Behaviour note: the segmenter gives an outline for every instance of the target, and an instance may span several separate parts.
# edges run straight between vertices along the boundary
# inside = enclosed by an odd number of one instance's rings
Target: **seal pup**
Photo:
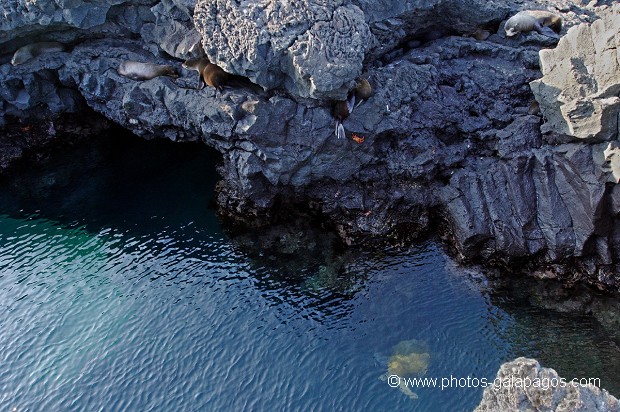
[[[224,87],[228,85],[230,75],[220,67],[210,62],[206,56],[203,57],[191,58],[187,60],[183,63],[183,67],[189,70],[196,70],[199,74],[199,83],[197,89],[203,89],[205,84],[215,88],[220,91],[222,91]]]
[[[11,63],[14,66],[22,64],[29,60],[38,56],[43,53],[58,52],[62,52],[66,50],[66,46],[58,42],[52,41],[50,42],[41,42],[33,43],[23,46],[16,50],[12,58]]]
[[[462,36],[467,37],[469,37],[473,38],[478,41],[482,41],[486,40],[490,37],[491,33],[488,30],[480,29],[475,30],[475,31],[465,35]]]
[[[512,37],[520,33],[526,33],[534,30],[543,35],[554,38],[559,38],[558,34],[561,30],[562,26],[562,20],[561,16],[545,10],[526,10],[518,13],[509,19],[505,25],[505,32],[507,37]]]
[[[337,101],[334,105],[332,113],[336,120],[336,124],[335,133],[339,140],[345,137],[345,130],[341,122],[350,115],[356,107],[371,96],[372,89],[368,80],[364,78],[360,78],[357,82],[355,87],[348,92],[347,100]]]
[[[139,81],[152,79],[159,76],[168,76],[173,78],[177,78],[180,76],[172,66],[126,60],[121,62],[118,68],[118,73],[121,75],[130,79]]]
[[[354,103],[354,107],[359,106],[362,102],[366,100],[371,96],[372,90],[371,86],[367,79],[362,77],[358,81],[354,90],[355,91],[354,96],[355,100]]]
[[[336,119],[336,124],[335,133],[338,139],[341,139],[345,137],[345,131],[342,121],[348,117],[353,108],[351,104],[351,100],[345,100],[341,101],[337,101],[333,108],[333,115]]]

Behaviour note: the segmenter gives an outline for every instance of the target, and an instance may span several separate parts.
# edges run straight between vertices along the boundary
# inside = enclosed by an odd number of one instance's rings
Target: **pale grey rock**
[[[322,0],[281,2],[273,0],[240,3],[230,0],[202,0],[197,3],[195,11],[195,24],[203,39],[203,44],[209,58],[230,72],[246,76],[267,89],[282,87],[300,97],[343,99],[363,70],[363,63],[386,54],[391,50],[400,48],[400,43],[413,36],[426,41],[455,33],[470,33],[483,26],[498,24],[515,6],[512,1],[460,2],[442,0],[418,1],[370,1]]]
[[[150,47],[151,52],[156,54],[159,48],[169,55],[186,59],[195,55],[191,50],[196,45],[201,43],[201,38],[199,33],[195,30],[192,17],[193,16],[194,2],[190,1],[186,3],[178,0],[164,0],[154,5],[150,10],[153,14],[154,18],[154,22],[148,22],[140,27],[140,33],[141,37]]]
[[[229,72],[245,76],[260,85],[269,89],[282,87],[299,96],[317,98],[345,98],[347,91],[354,85],[353,81],[362,74],[362,67],[366,52],[373,41],[361,8],[344,1],[313,0],[309,1],[293,0],[285,2],[266,0],[240,3],[228,0],[201,0],[196,4],[194,20],[198,31],[202,35],[204,49],[211,60]]]
[[[608,162],[616,182],[616,183],[620,182],[620,145],[618,141],[614,141],[609,143],[604,151],[604,157],[606,162]]]
[[[540,51],[540,58],[543,77],[530,84],[546,120],[542,127],[543,132],[551,131],[581,139],[612,140],[618,138],[618,131],[620,108],[620,24],[620,4],[616,4],[602,13],[602,18],[591,24],[584,24],[571,28],[560,41],[555,49],[545,49]]]
[[[487,386],[484,391],[482,401],[474,411],[479,412],[595,412],[613,412],[620,411],[620,402],[605,390],[591,384],[582,385],[572,382],[572,378],[561,378],[554,369],[541,367],[537,360],[521,357],[501,365],[496,377],[497,386]]]

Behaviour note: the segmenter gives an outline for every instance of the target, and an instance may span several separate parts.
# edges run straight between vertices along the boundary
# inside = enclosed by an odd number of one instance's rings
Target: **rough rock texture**
[[[197,2],[195,13],[196,27],[202,36],[204,48],[210,59],[232,73],[243,75],[266,88],[284,87],[292,93],[303,97],[343,99],[361,73],[366,55],[378,56],[391,49],[409,37],[429,34],[437,37],[449,32],[467,32],[494,22],[498,24],[510,10],[505,2],[490,1],[465,3],[441,0],[423,1],[367,1],[351,2],[344,0],[279,1],[267,0],[240,3],[232,0],[203,0]]]
[[[84,141],[94,136],[98,136],[109,131],[113,124],[101,116],[95,115],[88,116],[65,114],[57,118],[45,118],[35,124],[24,124],[16,123],[4,128],[0,134],[0,174],[12,169],[21,163],[26,167],[33,163],[38,163],[44,160],[51,154],[64,150],[67,146]]]
[[[360,75],[365,54],[373,40],[362,11],[359,7],[344,1],[298,0],[283,2],[272,0],[239,3],[234,1],[218,0],[198,1],[195,11],[195,24],[202,37],[205,50],[210,58],[229,72],[244,75],[266,88],[284,87],[293,93],[304,97],[323,98],[344,98],[354,79]]]
[[[541,50],[540,57],[543,77],[531,83],[532,90],[541,108],[545,121],[542,132],[551,131],[583,139],[612,140],[618,138],[620,107],[620,4],[616,4],[611,11],[604,14],[603,18],[590,25],[584,24],[571,28],[554,49]]]
[[[536,360],[525,358],[518,358],[513,361],[503,364],[497,374],[496,380],[515,382],[512,386],[502,385],[497,388],[491,385],[485,389],[481,403],[474,412],[498,411],[511,412],[523,411],[544,412],[609,412],[620,411],[620,402],[605,390],[589,384],[583,386],[564,379],[565,386],[561,385],[562,380],[554,369],[542,368]]]
[[[380,1],[249,2],[205,1],[197,3],[194,22],[201,32],[226,23],[225,35],[201,39],[210,57],[236,73],[243,73],[265,86],[278,85],[289,88],[258,93],[249,88],[195,90],[196,73],[181,69],[180,61],[192,54],[199,37],[192,25],[192,1],[168,0],[157,3],[88,4],[106,16],[79,22],[56,12],[58,23],[41,24],[43,14],[16,16],[0,35],[3,54],[0,67],[0,122],[91,108],[140,136],[205,142],[223,154],[218,202],[223,211],[251,221],[300,207],[331,220],[345,240],[358,243],[366,237],[416,237],[439,223],[444,236],[463,259],[506,265],[519,262],[518,267],[542,277],[558,276],[569,281],[581,280],[608,289],[620,285],[620,221],[620,191],[614,171],[618,150],[605,143],[576,141],[568,136],[540,134],[540,116],[528,114],[533,97],[528,83],[540,77],[539,49],[554,46],[552,39],[533,33],[506,40],[499,21],[522,8],[557,8],[566,19],[566,26],[593,21],[611,11],[604,1],[586,6],[555,0],[510,1]],[[347,131],[364,137],[363,143],[334,137],[333,101],[305,98],[301,95],[342,93],[361,69],[372,85],[375,93],[342,122]],[[172,65],[183,75],[175,80],[163,76],[139,83],[120,76],[115,69],[124,58]],[[46,54],[16,67],[9,65],[11,53],[21,45],[40,40],[62,40],[71,46],[68,52]],[[337,77],[338,66],[325,63],[342,51],[343,44],[357,36],[371,36],[368,44],[352,42],[353,52],[336,61],[358,61]],[[300,58],[301,42],[315,42],[309,51],[330,59]],[[476,27],[497,32],[482,42],[469,37]],[[252,27],[267,28],[257,38],[247,31]],[[362,17],[369,31],[350,24]],[[209,40],[225,41],[228,45],[210,46]],[[253,72],[253,64],[274,64]],[[14,3],[0,0],[6,12]],[[40,0],[39,7],[59,8]],[[315,70],[326,70],[321,77],[313,78]],[[75,0],[75,9],[86,4]]]

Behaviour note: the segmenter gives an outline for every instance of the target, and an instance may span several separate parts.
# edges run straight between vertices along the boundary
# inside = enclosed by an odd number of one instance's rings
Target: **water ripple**
[[[458,269],[431,241],[408,250],[359,250],[338,248],[332,235],[304,227],[281,227],[266,236],[260,233],[228,240],[222,233],[214,213],[206,208],[210,194],[204,176],[213,176],[212,163],[196,155],[194,146],[180,157],[168,148],[152,152],[141,146],[139,154],[110,150],[110,157],[93,155],[86,148],[50,169],[19,182],[19,187],[36,187],[43,197],[14,195],[5,201],[9,189],[0,192],[0,241],[0,409],[24,411],[75,411],[308,410],[471,410],[481,397],[481,390],[417,390],[421,398],[414,401],[379,379],[385,372],[395,344],[412,339],[428,345],[430,361],[426,377],[461,376],[493,377],[500,363],[517,355],[541,356],[564,367],[589,351],[603,354],[589,356],[581,373],[600,373],[613,378],[620,368],[619,348],[597,335],[590,318],[543,316],[543,311],[491,296],[485,277]],[[62,180],[64,190],[44,183]],[[77,161],[77,172],[65,169]],[[97,170],[97,157],[105,166]]]

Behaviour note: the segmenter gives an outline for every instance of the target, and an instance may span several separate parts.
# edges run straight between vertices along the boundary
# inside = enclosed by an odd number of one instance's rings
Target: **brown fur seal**
[[[356,83],[355,92],[355,106],[358,106],[362,102],[370,97],[372,92],[372,89],[370,84],[366,78],[362,78]]]
[[[340,139],[345,137],[345,131],[341,121],[345,119],[353,112],[354,108],[370,97],[372,93],[372,89],[368,80],[364,78],[360,78],[357,82],[355,88],[348,92],[347,100],[337,101],[334,105],[332,113],[336,120],[336,125],[335,134]]]
[[[543,35],[554,38],[559,38],[558,34],[561,30],[562,26],[562,17],[551,12],[543,10],[526,10],[518,13],[507,21],[505,25],[506,36],[511,37],[521,33],[526,33],[534,30]]]
[[[159,76],[167,76],[175,78],[179,78],[179,75],[173,67],[168,65],[162,65],[151,63],[132,61],[124,61],[119,64],[118,71],[119,74],[133,80],[149,80]]]
[[[464,36],[473,38],[478,41],[482,41],[486,40],[490,37],[491,33],[487,30],[482,29],[478,29],[473,32],[472,32]]]
[[[333,110],[333,115],[336,119],[336,124],[335,133],[339,140],[345,137],[345,130],[342,124],[342,120],[348,117],[352,109],[349,104],[349,100],[345,100],[341,101],[337,101],[334,105]]]
[[[37,42],[39,43],[34,43],[23,46],[16,50],[12,58],[11,63],[14,66],[22,64],[31,59],[38,56],[43,53],[56,52],[61,52],[66,50],[66,46],[61,43],[57,42]]]
[[[230,77],[231,76],[220,67],[210,62],[207,57],[198,57],[186,60],[183,64],[183,67],[190,70],[196,70],[199,74],[199,84],[198,89],[202,89],[205,84],[209,86],[214,87],[218,90],[222,91],[224,86],[227,86]]]

